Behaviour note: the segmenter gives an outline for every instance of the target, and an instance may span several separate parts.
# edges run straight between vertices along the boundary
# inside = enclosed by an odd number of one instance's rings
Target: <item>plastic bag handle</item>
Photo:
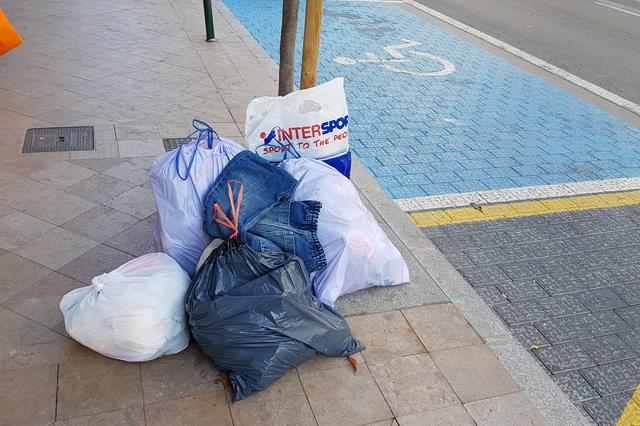
[[[189,178],[191,169],[201,140],[205,135],[207,139],[207,145],[210,150],[213,147],[214,135],[216,140],[220,140],[218,133],[207,123],[197,119],[193,119],[192,124],[195,130],[183,139],[183,143],[179,146],[175,161],[176,171],[179,177],[184,181],[185,181]],[[184,177],[180,171],[180,159],[182,156],[182,148],[194,134],[198,133],[197,142],[186,169]]]
[[[237,237],[238,233],[238,219],[243,196],[243,186],[239,180],[231,180],[227,182],[228,189],[228,193],[231,209],[231,213],[233,220],[230,220],[219,204],[220,203],[214,203],[214,211],[213,218],[215,222],[224,226],[234,231],[230,238],[232,239]],[[238,195],[234,202],[234,195],[231,183],[237,183],[239,186]]]

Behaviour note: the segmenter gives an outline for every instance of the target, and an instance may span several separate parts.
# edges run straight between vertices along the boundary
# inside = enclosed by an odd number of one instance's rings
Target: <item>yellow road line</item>
[[[617,426],[636,426],[640,425],[640,405],[637,404],[640,403],[640,386],[638,386],[635,391],[632,397],[629,401],[616,425]]]
[[[640,191],[628,191],[626,192],[608,193],[537,200],[485,205],[481,206],[481,210],[471,207],[465,207],[417,212],[410,213],[410,217],[418,227],[430,227],[462,223],[493,220],[497,219],[523,217],[610,207],[617,207],[627,205],[640,204]]]

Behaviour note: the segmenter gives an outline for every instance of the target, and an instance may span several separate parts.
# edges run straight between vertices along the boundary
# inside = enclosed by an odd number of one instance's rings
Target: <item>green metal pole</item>
[[[211,41],[215,40],[214,26],[213,15],[212,9],[211,0],[203,0],[204,4],[204,13],[206,29],[206,40]]]

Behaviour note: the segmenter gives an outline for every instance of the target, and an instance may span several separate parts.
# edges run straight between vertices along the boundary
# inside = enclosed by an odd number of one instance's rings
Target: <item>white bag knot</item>
[[[92,281],[92,287],[99,293],[103,290],[105,282],[107,276],[106,272],[101,275],[93,278]]]

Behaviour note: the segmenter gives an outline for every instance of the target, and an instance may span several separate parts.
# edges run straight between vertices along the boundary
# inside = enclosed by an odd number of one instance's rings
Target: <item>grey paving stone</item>
[[[493,265],[505,262],[510,260],[511,258],[507,252],[500,247],[488,247],[486,248],[473,249],[466,251],[468,257],[474,264],[478,266],[489,265]],[[449,255],[446,256],[449,258]]]
[[[476,265],[468,256],[468,255],[463,252],[453,252],[451,253],[447,253],[447,259],[454,267],[458,269],[462,268],[475,267]]]
[[[495,283],[495,285],[511,302],[530,299],[535,299],[548,297],[548,295],[544,289],[537,284],[531,279],[527,280],[522,280],[499,282]]]
[[[575,272],[576,279],[581,280],[588,289],[592,289],[608,287],[619,285],[621,282],[621,277],[608,267],[604,268],[596,269],[588,269],[581,271]]]
[[[543,276],[547,275],[545,264],[546,264],[546,258],[545,261],[541,260],[532,260],[508,263],[500,265],[501,269],[513,280],[531,278]]]
[[[553,375],[552,378],[563,392],[567,393],[573,402],[582,402],[601,397],[577,371],[571,371],[573,372],[562,373]]]
[[[489,285],[478,286],[474,288],[477,293],[482,299],[486,303],[490,306],[501,304],[508,303],[507,299],[494,285],[488,284]]]
[[[573,316],[538,322],[534,326],[553,344],[562,343],[592,337],[594,337],[587,323],[590,319],[589,314],[582,314]]]
[[[603,288],[580,293],[575,296],[579,301],[591,311],[594,312],[604,310],[609,310],[626,306],[626,303],[608,288]]]
[[[563,274],[561,275],[557,275],[537,278],[534,280],[551,295],[555,295],[583,291],[587,289],[584,281],[580,279],[573,274]]]
[[[638,366],[640,359],[634,359],[621,361],[580,370],[580,373],[601,396],[608,396],[627,391],[632,391],[637,387],[640,382],[640,372]]]
[[[543,310],[533,301],[524,301],[520,302],[516,302],[495,306],[494,309],[503,320],[510,326],[514,325],[531,323],[545,320],[549,318]]]
[[[625,331],[631,328],[629,324],[622,319],[613,311],[600,311],[588,315],[588,320],[587,324],[592,335],[596,336],[616,333]]]
[[[628,400],[627,396],[622,394],[592,400],[583,403],[582,406],[585,410],[599,426],[610,426],[615,425],[627,404]]]
[[[593,361],[599,365],[636,357],[636,353],[627,345],[626,345],[622,339],[615,335],[608,335],[580,341],[577,343]]]
[[[509,327],[514,337],[528,349],[533,345],[540,346],[547,345],[551,344],[549,342],[539,331],[533,324],[524,324],[511,327]]]
[[[640,264],[634,264],[630,265],[626,265],[615,267],[615,269],[610,269],[609,272],[610,276],[614,278],[616,281],[614,285],[620,285],[625,283],[629,283],[636,282],[640,276]]]
[[[501,281],[506,281],[510,278],[497,266],[483,266],[485,267],[463,268],[460,270],[463,275],[469,282],[473,286],[478,286],[488,284],[492,284]]]
[[[640,330],[631,330],[617,334],[617,336],[621,338],[625,343],[639,355],[640,355]]]
[[[625,307],[614,310],[622,319],[632,327],[636,329],[640,329],[640,305],[635,305],[633,306]]]
[[[610,288],[610,289],[628,305],[640,304],[640,284],[627,284]]]
[[[573,294],[563,295],[550,297],[536,300],[539,306],[552,318],[558,318],[590,312],[577,298],[577,295]]]
[[[577,343],[569,343],[543,347],[533,352],[552,373],[559,373],[597,365],[581,348]]]

